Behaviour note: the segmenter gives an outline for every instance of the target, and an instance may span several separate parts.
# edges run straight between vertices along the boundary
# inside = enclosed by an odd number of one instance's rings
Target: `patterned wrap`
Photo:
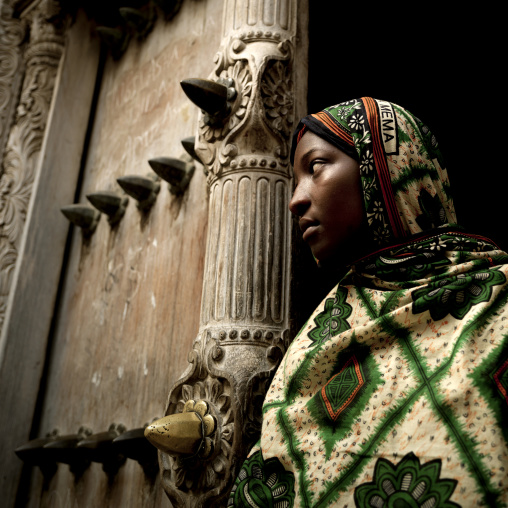
[[[305,117],[295,131],[291,156],[292,161],[297,143],[306,130],[310,130],[354,158],[359,162],[366,215],[373,244],[383,246],[410,235],[448,224],[456,224],[456,217],[452,200],[449,194],[449,182],[436,138],[425,124],[403,108],[390,102],[364,97],[327,108],[323,111]]]
[[[360,165],[369,227],[381,245],[378,251],[354,263],[344,277],[316,309],[292,343],[274,377],[263,406],[262,437],[245,462],[233,488],[228,506],[289,508],[326,506],[390,508],[403,507],[436,508],[441,507],[508,506],[508,424],[508,374],[508,256],[487,238],[462,232],[456,226],[452,201],[447,197],[449,184],[431,133],[415,118],[397,105],[390,104],[396,123],[396,148],[387,136],[383,142],[383,113],[387,103],[366,98],[335,106],[302,121],[304,126],[323,136],[311,122],[321,118],[345,132],[336,143],[354,145]]]

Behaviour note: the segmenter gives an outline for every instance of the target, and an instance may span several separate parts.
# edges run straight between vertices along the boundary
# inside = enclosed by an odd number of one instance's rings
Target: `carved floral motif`
[[[244,62],[238,61],[220,73],[220,78],[225,79],[231,78],[238,92],[237,97],[230,114],[225,123],[217,125],[209,125],[206,121],[206,115],[202,116],[200,122],[200,130],[201,134],[207,143],[213,143],[224,138],[226,134],[233,130],[241,121],[245,116],[247,107],[252,89],[252,76],[248,67]]]
[[[292,73],[292,42],[287,39],[282,39],[281,33],[269,31],[259,31],[242,33],[237,37],[232,37],[216,57],[216,68],[209,79],[218,81],[230,78],[237,92],[237,98],[230,111],[225,112],[222,123],[210,124],[206,115],[202,115],[199,126],[199,138],[196,149],[209,175],[209,183],[231,169],[241,169],[247,166],[279,170],[287,174],[290,135],[294,121],[294,107]],[[253,145],[259,145],[259,139],[264,139],[263,143],[252,152]],[[266,48],[273,47],[272,56]],[[248,56],[259,53],[257,57]]]
[[[15,97],[18,91],[20,78],[21,62],[20,46],[24,40],[26,31],[25,25],[22,21],[12,18],[12,9],[7,1],[0,5],[0,113],[0,156],[3,152],[9,129],[14,111],[12,106],[15,101]]]
[[[285,62],[275,61],[268,66],[261,84],[260,92],[265,110],[266,117],[273,130],[281,133],[288,139],[292,132],[294,121],[293,110],[294,106],[293,91],[293,86],[291,78],[291,70]]]
[[[253,360],[252,353],[238,347],[228,334],[222,338],[215,338],[208,332],[203,342],[198,338],[190,355],[190,371],[173,387],[167,414],[181,413],[188,401],[205,400],[209,407],[209,413],[217,420],[217,430],[211,437],[213,441],[213,452],[205,459],[198,455],[189,457],[175,457],[160,452],[163,485],[171,501],[178,506],[213,506],[219,497],[225,497],[232,486],[241,463],[238,458],[243,457],[259,438],[262,420],[261,404],[277,366],[285,351],[288,341],[286,332],[283,338],[274,338],[262,348],[255,348],[257,360]],[[252,339],[247,338],[245,347],[250,348],[254,338],[263,333],[259,330],[245,330]],[[231,362],[235,364],[237,372],[227,366]],[[253,375],[241,376],[253,370]],[[222,354],[216,355],[219,348]],[[253,369],[253,363],[258,367]]]
[[[59,30],[55,24],[49,23],[48,19],[53,20],[58,11],[56,2],[44,0],[31,15],[31,38],[25,52],[26,71],[14,122],[9,135],[2,163],[0,184],[0,329],[3,324],[6,310],[5,306],[8,296],[20,241],[22,236],[38,160],[54,87],[57,69],[63,49],[63,39]]]
[[[199,468],[202,459],[176,459],[173,468],[175,472],[175,485],[180,488],[192,490],[210,489],[216,486],[223,480],[230,457],[233,434],[233,420],[230,395],[226,391],[226,385],[214,377],[209,376],[203,381],[197,381],[194,385],[184,384],[181,388],[181,397],[177,406],[177,412],[181,412],[185,403],[189,400],[205,399],[209,404],[211,414],[215,413],[216,417],[220,422],[220,431],[215,442],[215,448],[206,468],[206,474],[199,476],[193,468]]]

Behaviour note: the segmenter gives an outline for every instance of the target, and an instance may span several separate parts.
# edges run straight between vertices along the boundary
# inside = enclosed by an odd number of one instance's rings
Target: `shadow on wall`
[[[472,232],[489,237],[504,249],[508,249],[508,228],[505,223],[507,197],[503,174],[506,161],[504,131],[502,122],[505,117],[500,62],[504,61],[503,45],[496,43],[497,31],[492,15],[487,19],[487,12],[461,9],[459,24],[456,12],[421,12],[415,7],[404,6],[403,12],[392,12],[385,2],[382,9],[360,8],[357,4],[310,2],[309,94],[308,99],[309,112],[315,112],[333,104],[364,96],[387,100],[403,106],[425,122],[438,139],[450,178],[459,223]]]

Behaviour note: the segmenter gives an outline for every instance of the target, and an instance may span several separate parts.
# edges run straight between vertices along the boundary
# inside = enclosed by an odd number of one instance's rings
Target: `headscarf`
[[[372,245],[383,246],[432,228],[455,226],[457,221],[450,190],[449,181],[436,138],[425,124],[402,107],[392,103],[367,97],[363,97],[329,107],[318,113],[309,115],[302,119],[294,133],[291,154],[293,163],[296,146],[307,130],[321,137],[359,162],[366,217]]]
[[[298,132],[309,129],[358,158],[370,229],[380,243],[379,250],[354,263],[310,317],[288,349],[265,397],[261,439],[244,463],[233,487],[228,506],[321,507],[326,506],[384,508],[392,506],[413,506],[423,508],[457,508],[461,506],[508,506],[508,255],[486,238],[452,228],[455,218],[446,176],[433,135],[420,121],[397,105],[363,97],[304,118]]]

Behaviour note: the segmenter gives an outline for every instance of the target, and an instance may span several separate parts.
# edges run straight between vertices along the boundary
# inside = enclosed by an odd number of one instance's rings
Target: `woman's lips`
[[[305,229],[303,234],[302,237],[304,241],[308,241],[306,240],[316,231],[317,227],[317,225],[312,225],[314,226],[310,226]]]
[[[316,230],[318,225],[316,221],[304,218],[301,218],[299,222],[299,226],[304,235],[302,237],[305,242]]]

